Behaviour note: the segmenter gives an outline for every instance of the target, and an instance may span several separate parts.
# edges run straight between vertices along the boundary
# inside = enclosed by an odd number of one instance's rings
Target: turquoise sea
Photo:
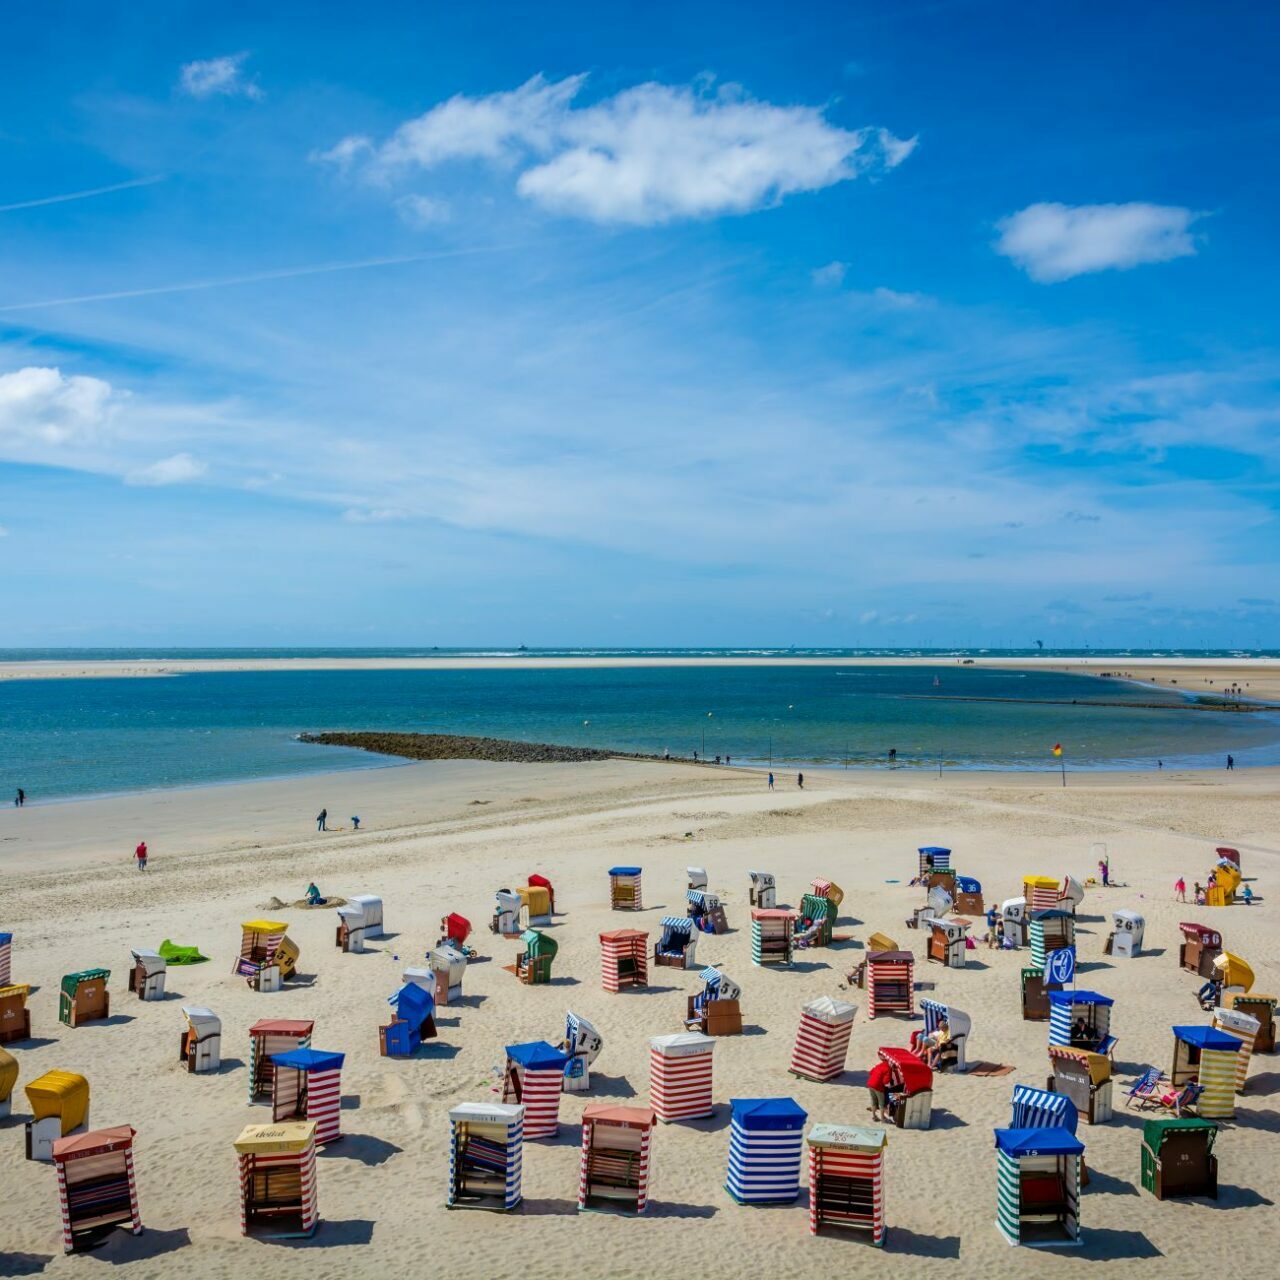
[[[965,650],[933,654],[937,665],[898,668],[858,665],[869,650],[536,650],[527,655],[745,656],[752,666],[534,670],[295,671],[195,674],[161,678],[0,681],[0,796],[22,785],[32,801],[392,764],[363,753],[298,743],[300,732],[345,729],[450,732],[688,756],[729,756],[736,765],[772,762],[780,768],[883,768],[891,747],[903,768],[1058,769],[1050,749],[1060,741],[1069,770],[1164,767],[1220,767],[1230,751],[1240,766],[1280,763],[1280,708],[1246,715],[1192,709],[1177,692],[1073,675],[964,667]],[[0,650],[1,661],[280,656],[448,656],[516,650]],[[835,666],[784,666],[774,659],[810,653],[848,658]],[[1119,668],[1149,652],[1116,654]],[[1151,708],[1120,706],[1125,701],[1151,702]]]

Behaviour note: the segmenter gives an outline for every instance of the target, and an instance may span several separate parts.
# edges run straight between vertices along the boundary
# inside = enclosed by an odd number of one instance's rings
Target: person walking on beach
[[[768,790],[773,791],[775,788],[775,778],[773,772],[768,772]]]
[[[23,788],[19,787],[16,791],[15,799],[14,803],[16,807],[23,807],[25,804],[25,792]]]
[[[1234,770],[1234,756],[1228,753],[1226,760],[1226,768],[1229,772]]]
[[[135,849],[135,856],[138,870],[143,873],[146,869],[148,856],[148,850],[145,841],[141,841]]]
[[[352,815],[351,819],[353,830],[358,831],[360,828],[360,817],[357,815]]]
[[[1101,881],[1103,887],[1109,887],[1109,859],[1104,859],[1099,861],[1098,868]]]
[[[890,1078],[890,1070],[887,1063],[879,1061],[870,1069],[867,1079],[867,1086],[871,1100],[871,1105],[868,1109],[871,1113],[873,1122],[881,1122],[883,1113],[887,1119],[886,1106],[886,1096]]]
[[[1187,903],[1186,892],[1186,886],[1184,877],[1180,875],[1175,884],[1175,900]]]
[[[804,776],[801,771],[797,776],[797,780],[799,789],[804,790]]]
[[[327,808],[323,808],[317,816],[317,828],[318,832],[323,832],[327,831]]]

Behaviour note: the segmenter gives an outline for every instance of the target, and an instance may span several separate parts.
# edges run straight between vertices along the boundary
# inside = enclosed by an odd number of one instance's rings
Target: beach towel
[[[169,965],[182,965],[195,964],[208,961],[208,957],[201,954],[198,948],[193,946],[182,946],[165,939],[159,947],[159,953]]]

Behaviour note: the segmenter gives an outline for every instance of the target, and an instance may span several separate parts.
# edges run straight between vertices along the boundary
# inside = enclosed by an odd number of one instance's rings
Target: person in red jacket
[[[886,1093],[891,1078],[888,1064],[878,1060],[868,1073],[867,1086],[871,1096],[871,1111],[873,1121],[883,1122],[888,1121]]]
[[[147,862],[148,852],[146,843],[144,841],[139,843],[135,851],[135,857],[137,861],[137,866],[139,871],[145,871]]]

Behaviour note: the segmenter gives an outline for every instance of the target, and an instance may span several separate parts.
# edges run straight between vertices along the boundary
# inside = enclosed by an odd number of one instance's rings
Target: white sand
[[[119,1264],[119,1276],[285,1274],[314,1276],[655,1276],[675,1269],[714,1278],[744,1275],[758,1257],[770,1274],[811,1277],[861,1267],[885,1276],[1018,1274],[1076,1276],[1104,1257],[1142,1275],[1273,1274],[1280,1075],[1272,1058],[1255,1059],[1251,1086],[1219,1140],[1221,1200],[1159,1203],[1139,1189],[1140,1117],[1123,1112],[1109,1126],[1080,1125],[1094,1182],[1083,1198],[1084,1249],[1012,1252],[995,1230],[994,1126],[1007,1123],[1012,1083],[1044,1084],[1046,1025],[1020,1021],[1017,976],[1028,955],[979,951],[963,972],[920,963],[916,979],[974,1016],[971,1057],[1016,1064],[1008,1078],[938,1077],[932,1130],[890,1133],[887,1162],[888,1247],[880,1254],[858,1237],[810,1238],[805,1207],[742,1209],[723,1192],[731,1096],[791,1095],[819,1122],[865,1121],[864,1073],[880,1044],[905,1044],[912,1023],[866,1017],[862,992],[845,1077],[825,1086],[794,1080],[786,1071],[801,1003],[820,994],[836,995],[860,948],[808,951],[794,970],[770,973],[750,966],[746,868],[774,869],[783,901],[794,903],[817,874],[845,887],[843,934],[885,930],[919,952],[923,942],[900,923],[922,895],[907,885],[920,843],[950,844],[957,868],[982,880],[989,899],[1017,895],[1022,874],[1089,873],[1092,841],[1106,840],[1115,876],[1131,887],[1091,892],[1082,910],[1083,981],[1114,997],[1120,1075],[1171,1058],[1171,1023],[1205,1021],[1193,998],[1198,981],[1176,967],[1179,919],[1209,918],[1256,968],[1259,990],[1278,991],[1273,902],[1210,912],[1170,901],[1175,876],[1205,878],[1215,843],[1237,844],[1258,893],[1279,895],[1277,772],[1072,777],[1065,791],[1044,775],[811,774],[803,794],[789,774],[772,796],[756,773],[647,764],[533,766],[438,764],[0,811],[0,926],[15,933],[14,978],[40,986],[32,1001],[35,1042],[11,1047],[22,1067],[14,1118],[0,1125],[0,1274],[82,1275],[102,1264],[62,1257],[53,1169],[22,1160],[23,1083],[54,1066],[83,1072],[91,1080],[93,1125],[134,1124],[144,1237],[117,1234],[95,1256]],[[656,1130],[650,1215],[640,1221],[576,1212],[578,1115],[589,1101],[648,1101],[647,1036],[678,1030],[696,974],[654,969],[649,992],[610,997],[600,988],[597,933],[683,911],[684,866],[705,864],[736,931],[699,942],[699,961],[720,962],[742,986],[747,1035],[716,1042],[716,1120]],[[239,1237],[233,1137],[265,1110],[246,1105],[247,1025],[267,1016],[315,1018],[317,1047],[346,1051],[344,1141],[319,1158],[320,1229],[312,1242],[274,1246]],[[567,1006],[593,1019],[607,1038],[592,1094],[564,1096],[560,1140],[526,1145],[523,1212],[509,1217],[444,1210],[449,1106],[490,1098],[490,1070],[507,1042],[560,1036]],[[393,937],[360,957],[333,948],[334,912],[284,910],[308,980],[277,995],[256,995],[230,973],[239,927],[273,897],[297,899],[311,877],[330,893],[381,892]],[[440,1040],[418,1061],[380,1059],[376,1031],[403,964],[419,960],[447,910],[459,910],[480,927],[472,939],[492,960],[467,970],[464,1006],[442,1011]],[[516,947],[487,933],[493,889],[544,871],[558,888],[556,983],[528,989],[502,970]],[[201,946],[211,964],[169,971],[169,998],[144,1005],[125,990],[129,946],[156,946],[164,937]],[[112,967],[113,1022],[68,1030],[56,1020],[60,975],[94,964]],[[181,1003],[208,1003],[224,1020],[222,1074],[190,1077],[176,1063]],[[1104,912],[1122,905],[1146,912],[1149,955],[1130,961],[1103,958]],[[644,865],[646,911],[637,917],[608,911],[606,868],[630,860]],[[341,821],[358,811],[368,830],[317,836],[311,818],[323,803]],[[145,877],[132,869],[132,846],[145,835],[154,855]]]

